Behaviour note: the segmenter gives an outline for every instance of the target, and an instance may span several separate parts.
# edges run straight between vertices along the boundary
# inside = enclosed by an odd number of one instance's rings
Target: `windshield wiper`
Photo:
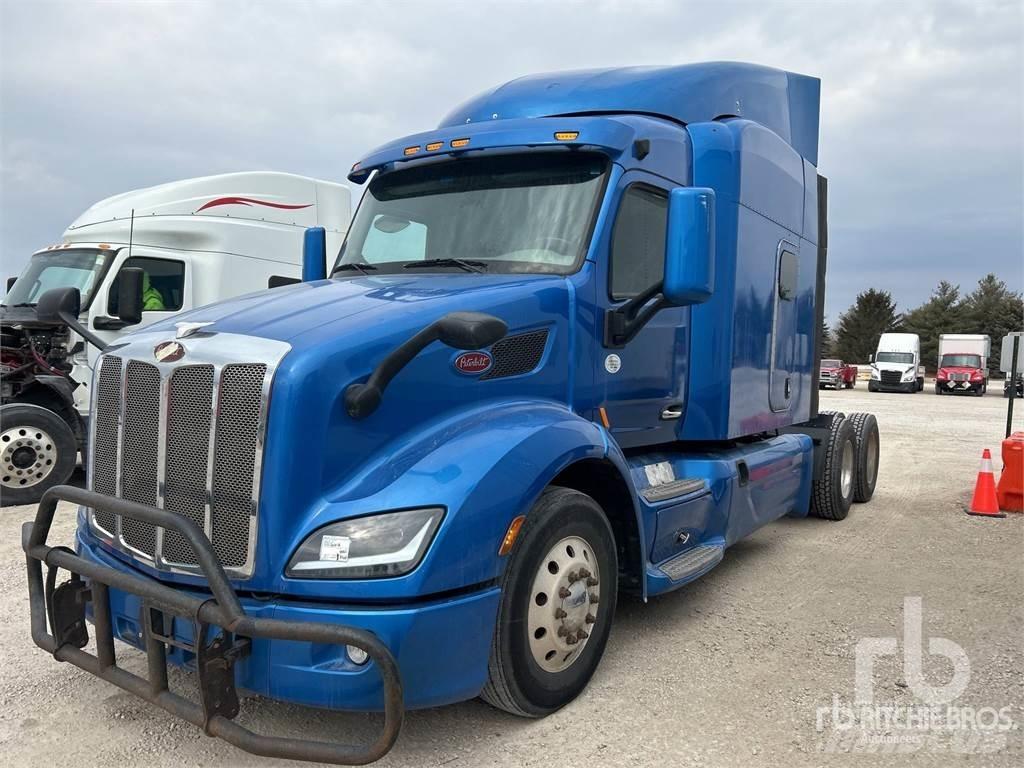
[[[372,264],[364,262],[349,262],[338,265],[332,272],[332,276],[340,271],[351,270],[356,270],[367,276],[370,270],[377,270],[376,266]]]
[[[410,262],[403,265],[403,269],[412,269],[436,266],[452,266],[462,268],[464,271],[481,273],[486,271],[488,264],[485,262],[474,260],[466,260],[455,258],[437,258]]]

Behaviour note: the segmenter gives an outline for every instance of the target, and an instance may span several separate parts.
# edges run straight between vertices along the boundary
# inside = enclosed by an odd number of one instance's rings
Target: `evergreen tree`
[[[1002,339],[1008,332],[1024,330],[1024,302],[1020,293],[1010,291],[1004,282],[991,273],[980,280],[976,289],[964,299],[960,313],[963,317],[964,332],[986,334],[991,337],[992,347],[989,362],[990,373],[999,371],[999,358]]]
[[[937,286],[929,300],[904,315],[902,320],[906,332],[918,334],[920,338],[921,360],[931,371],[937,364],[939,336],[944,333],[956,333],[969,332],[964,330],[966,320],[961,301],[959,287],[944,280]]]
[[[829,358],[833,356],[834,340],[832,331],[827,321],[827,319],[823,318],[821,332],[821,359]]]
[[[835,355],[852,364],[865,363],[876,350],[879,338],[882,333],[900,330],[901,318],[895,311],[896,306],[889,292],[872,289],[868,289],[858,295],[854,304],[840,316],[836,331],[833,351]]]

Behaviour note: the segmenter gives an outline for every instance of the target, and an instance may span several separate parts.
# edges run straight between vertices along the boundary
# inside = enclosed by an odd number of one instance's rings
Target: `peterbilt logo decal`
[[[456,357],[453,362],[454,368],[459,372],[468,375],[481,374],[491,368],[493,361],[491,355],[485,352],[464,352]]]
[[[154,355],[157,361],[166,363],[178,361],[185,355],[186,351],[185,347],[180,343],[176,341],[164,341],[154,347]]]

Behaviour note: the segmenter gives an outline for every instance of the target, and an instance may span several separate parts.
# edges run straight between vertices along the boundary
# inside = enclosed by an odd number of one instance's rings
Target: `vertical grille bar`
[[[124,419],[121,452],[121,497],[131,501],[156,506],[158,499],[160,421],[160,374],[156,366],[136,360],[129,360],[125,369]],[[130,547],[152,557],[156,549],[156,531],[153,525],[125,518],[121,518],[121,539]]]
[[[175,369],[169,379],[165,455],[164,508],[188,518],[204,529],[207,504],[207,469],[209,457],[214,370],[212,365],[195,365]],[[183,536],[174,531],[164,530],[162,558],[169,563],[195,565],[197,561],[191,547]]]
[[[266,364],[230,364],[223,368],[220,381],[212,478],[212,502],[211,539],[219,559],[225,567],[240,567],[247,563],[254,523],[253,516],[255,508],[254,490],[257,479],[255,475],[264,382],[267,370]]]
[[[121,406],[122,358],[105,355],[102,360],[97,378],[96,406],[93,414],[94,430],[90,447],[91,455],[91,485],[93,490],[108,496],[117,496],[117,467],[120,413]],[[111,536],[116,534],[115,515],[102,511],[93,511],[93,518],[96,525]]]

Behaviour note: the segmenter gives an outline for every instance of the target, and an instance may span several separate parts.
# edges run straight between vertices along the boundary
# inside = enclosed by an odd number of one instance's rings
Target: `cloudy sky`
[[[292,2],[49,2],[0,0],[0,254],[5,274],[17,273],[32,250],[58,240],[65,226],[92,202],[114,193],[186,177],[239,170],[272,169],[338,180],[363,152],[391,138],[433,127],[454,103],[521,74],[562,69],[729,59],[760,63],[822,77],[823,103],[820,169],[831,183],[828,313],[832,320],[867,286],[889,289],[904,310],[923,301],[941,278],[970,289],[985,272],[994,271],[1016,291],[1024,285],[1022,113],[1024,30],[1021,2],[711,2],[450,2],[306,3]]]

